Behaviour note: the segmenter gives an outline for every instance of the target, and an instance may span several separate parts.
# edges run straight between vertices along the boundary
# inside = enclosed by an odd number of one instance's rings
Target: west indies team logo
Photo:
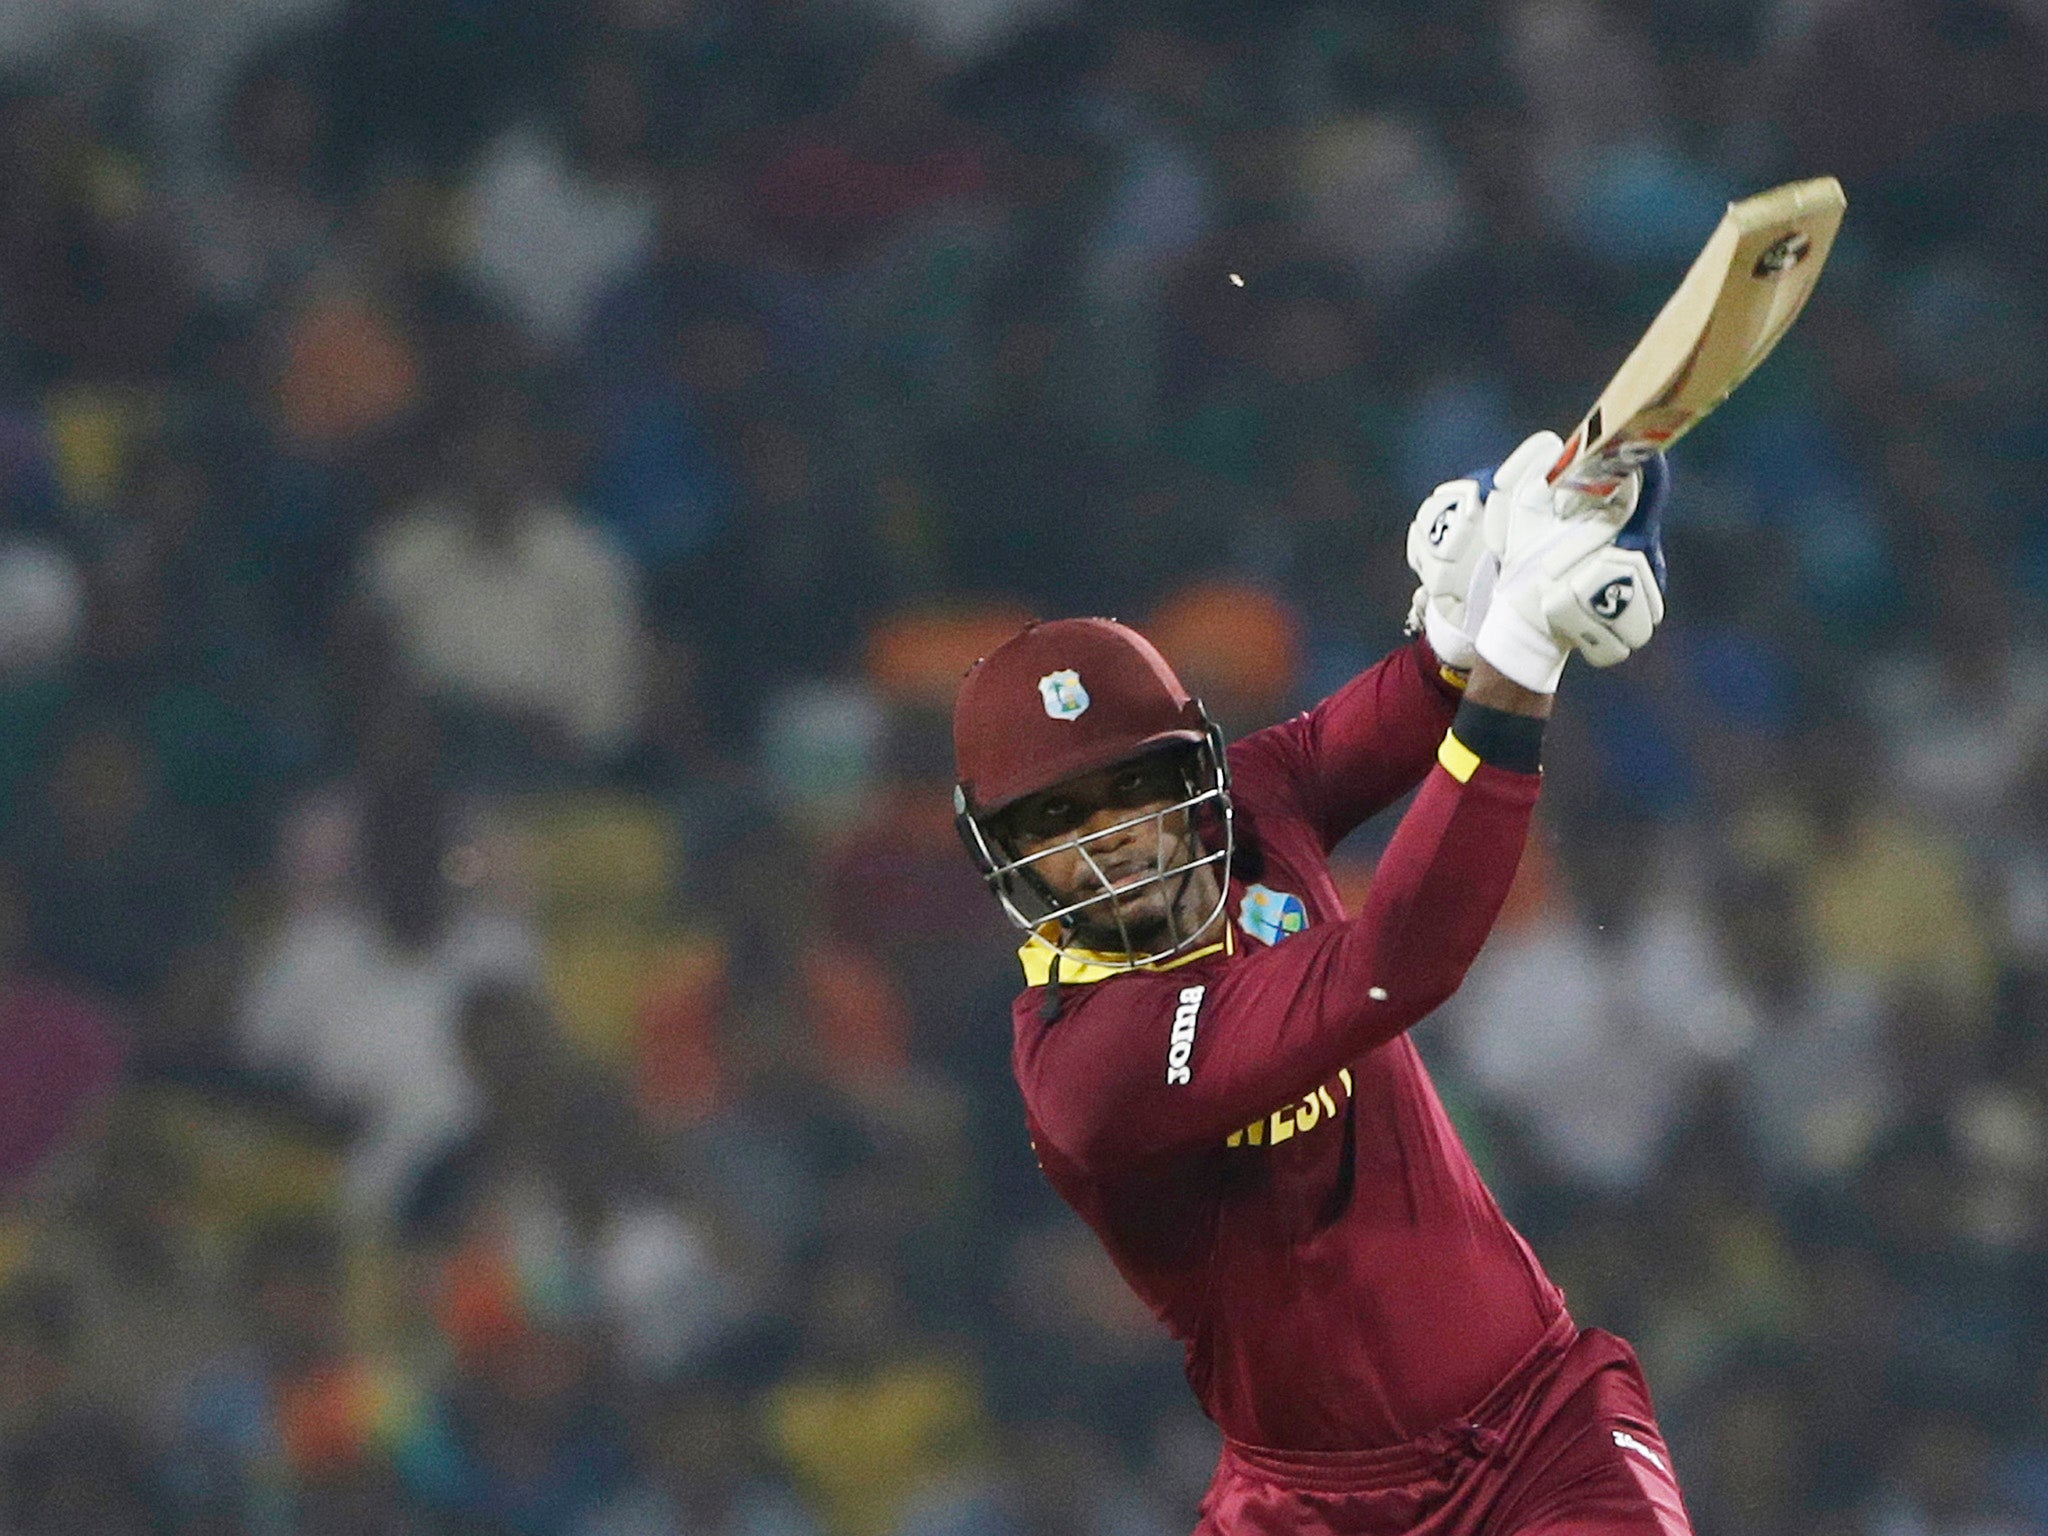
[[[1038,685],[1045,711],[1050,718],[1065,720],[1075,719],[1089,707],[1091,700],[1076,671],[1070,668],[1051,672],[1040,679]]]
[[[1252,937],[1269,946],[1304,930],[1309,924],[1304,900],[1295,895],[1274,890],[1261,884],[1254,884],[1245,890],[1238,919],[1239,926]]]

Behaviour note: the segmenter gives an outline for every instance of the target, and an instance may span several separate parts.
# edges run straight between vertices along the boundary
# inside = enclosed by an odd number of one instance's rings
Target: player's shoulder
[[[1064,979],[1059,989],[1057,1011],[1047,1009],[1048,986],[1029,985],[1017,994],[1012,1003],[1013,1026],[1020,1041],[1048,1038],[1076,1020],[1087,1019],[1090,1028],[1101,1027],[1106,1021],[1128,1017],[1149,1007],[1158,997],[1175,992],[1185,977],[1201,978],[1230,958],[1220,950],[1213,956],[1207,955],[1175,966],[1141,968],[1079,982]]]
[[[1012,1003],[1013,1057],[1019,1079],[1029,1093],[1032,1083],[1056,1081],[1068,1073],[1101,1071],[1147,1051],[1161,1038],[1169,1038],[1177,1009],[1204,998],[1232,957],[1220,952],[1165,969],[1145,969],[1061,987],[1056,1012],[1046,1007],[1047,987],[1026,987]]]
[[[1301,712],[1264,726],[1232,741],[1225,750],[1234,786],[1249,776],[1255,781],[1283,772],[1288,759],[1301,751],[1309,724],[1306,712]]]

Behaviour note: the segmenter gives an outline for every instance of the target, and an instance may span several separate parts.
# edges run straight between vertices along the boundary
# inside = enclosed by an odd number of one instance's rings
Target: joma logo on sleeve
[[[1180,990],[1172,1026],[1165,1078],[1168,1085],[1185,1085],[1191,1081],[1190,1063],[1200,1007],[1206,990],[1204,985],[1191,985]]]

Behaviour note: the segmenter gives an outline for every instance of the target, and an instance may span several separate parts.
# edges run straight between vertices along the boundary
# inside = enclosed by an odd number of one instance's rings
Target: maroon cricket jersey
[[[1098,1235],[1124,1277],[1185,1346],[1188,1378],[1207,1412],[1232,1441],[1286,1450],[1359,1450],[1402,1443],[1440,1429],[1487,1398],[1562,1318],[1564,1299],[1485,1189],[1405,1031],[1452,994],[1485,939],[1512,882],[1541,779],[1478,763],[1452,744],[1435,767],[1454,706],[1420,641],[1393,654],[1306,714],[1248,737],[1229,749],[1235,811],[1260,853],[1255,884],[1232,876],[1225,942],[1154,968],[1128,972],[1062,959],[1062,1009],[1051,1024],[1039,1018],[1050,951],[1034,941],[1022,953],[1030,983],[1014,1007],[1014,1062],[1035,1150],[1049,1181]],[[1347,918],[1328,867],[1328,851],[1355,826],[1421,781],[1425,782],[1379,863],[1364,910]]]

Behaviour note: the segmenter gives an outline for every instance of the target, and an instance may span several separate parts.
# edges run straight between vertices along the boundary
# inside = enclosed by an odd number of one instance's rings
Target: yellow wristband
[[[1452,733],[1447,731],[1438,751],[1438,761],[1460,784],[1469,782],[1483,760]]]

